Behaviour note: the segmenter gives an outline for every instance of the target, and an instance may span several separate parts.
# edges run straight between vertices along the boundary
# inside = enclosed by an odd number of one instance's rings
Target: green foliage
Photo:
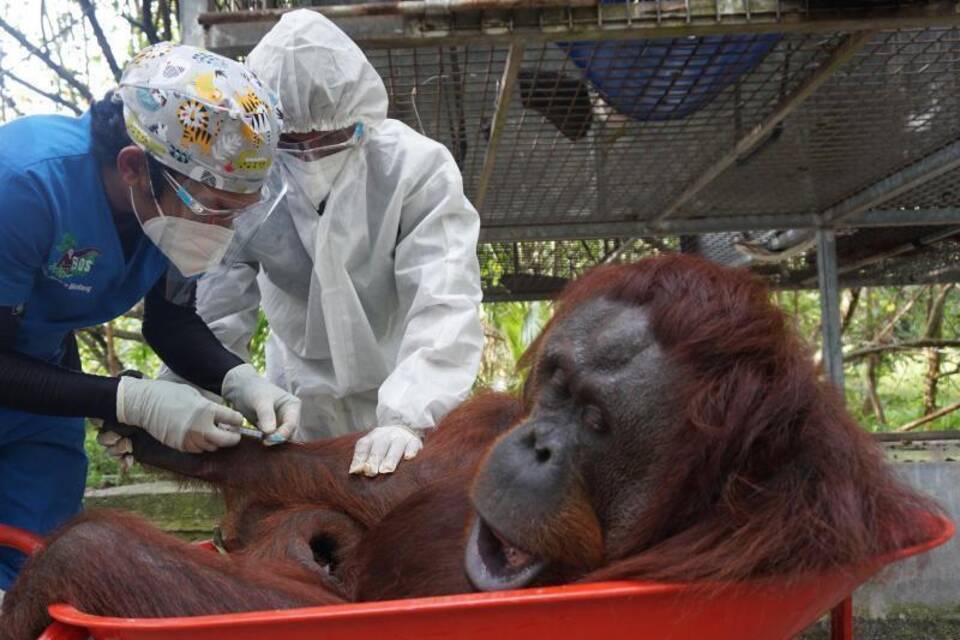
[[[249,345],[250,360],[254,367],[261,372],[265,370],[265,346],[266,340],[269,335],[269,325],[266,317],[262,309],[258,312],[258,321]]]
[[[534,302],[484,303],[481,310],[481,317],[486,339],[480,370],[476,384],[476,388],[490,388],[498,390],[517,390],[522,380],[516,368],[520,358],[552,315],[553,304],[543,301]]]

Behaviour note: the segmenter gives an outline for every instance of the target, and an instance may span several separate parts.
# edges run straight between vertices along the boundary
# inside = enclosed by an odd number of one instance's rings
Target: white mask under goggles
[[[334,154],[357,145],[362,137],[364,128],[362,122],[355,125],[335,131],[321,132],[306,140],[297,142],[280,140],[277,149],[302,161],[313,161]]]
[[[171,261],[187,279],[210,270],[219,264],[232,265],[244,247],[270,215],[287,190],[286,182],[273,171],[261,188],[259,199],[241,206],[226,208],[215,208],[204,205],[198,199],[206,189],[202,184],[191,185],[197,193],[193,193],[165,169],[163,175],[181,201],[197,220],[169,215],[163,212],[150,181],[150,192],[158,215],[144,220],[137,210],[131,185],[130,190],[131,206],[146,235]],[[218,194],[218,204],[231,203],[230,195]],[[208,199],[214,195],[206,192]]]

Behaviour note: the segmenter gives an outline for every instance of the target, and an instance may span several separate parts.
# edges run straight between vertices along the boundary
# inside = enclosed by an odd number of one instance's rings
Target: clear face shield
[[[250,194],[235,194],[215,189],[165,170],[163,176],[182,206],[173,214],[164,212],[150,182],[151,192],[158,215],[145,220],[136,212],[145,233],[172,263],[167,278],[167,299],[184,303],[189,301],[194,284],[205,273],[231,267],[242,255],[245,248],[275,210],[287,191],[287,183],[279,171],[272,171],[258,193]]]

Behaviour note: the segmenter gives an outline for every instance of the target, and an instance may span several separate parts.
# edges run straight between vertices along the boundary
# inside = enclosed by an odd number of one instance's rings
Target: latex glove
[[[146,380],[121,376],[117,394],[117,419],[124,424],[141,427],[166,446],[189,453],[198,453],[236,445],[240,440],[239,434],[229,432],[216,426],[219,422],[241,427],[244,418],[240,413],[222,405],[207,400],[195,389],[190,386],[157,380]]]
[[[301,408],[301,402],[293,395],[268,381],[260,375],[251,364],[241,364],[227,372],[222,385],[222,396],[268,436],[262,441],[267,445],[274,445],[291,439],[299,427]]]
[[[393,473],[402,459],[408,460],[414,458],[422,448],[422,442],[419,431],[402,425],[377,427],[357,441],[349,473],[354,474],[362,473],[371,478],[381,473]]]
[[[195,389],[205,398],[215,403],[222,404],[222,398],[214,393],[199,387],[178,375],[165,365],[162,365],[158,373],[155,377],[156,380],[163,380],[180,384],[189,385]]]
[[[130,439],[122,436],[115,432],[107,430],[100,430],[97,435],[96,441],[102,445],[110,456],[118,460],[121,468],[124,472],[129,471],[134,461],[132,443]]]

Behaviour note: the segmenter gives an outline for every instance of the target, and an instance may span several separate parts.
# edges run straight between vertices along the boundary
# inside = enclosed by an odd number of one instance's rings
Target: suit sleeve
[[[395,278],[405,324],[396,366],[379,390],[377,416],[379,425],[402,424],[416,428],[432,428],[448,412],[465,399],[473,385],[479,366],[483,342],[479,313],[481,290],[476,248],[479,232],[479,216],[464,194],[460,173],[449,153],[444,150],[444,160],[404,202],[399,240],[395,256]]]

